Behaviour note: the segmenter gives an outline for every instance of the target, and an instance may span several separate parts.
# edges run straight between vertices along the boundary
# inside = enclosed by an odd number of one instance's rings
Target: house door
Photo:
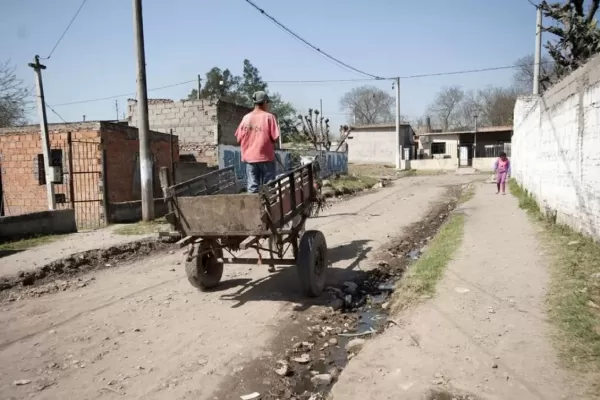
[[[459,161],[459,165],[460,167],[464,167],[469,165],[469,147],[467,146],[461,146],[460,148]]]

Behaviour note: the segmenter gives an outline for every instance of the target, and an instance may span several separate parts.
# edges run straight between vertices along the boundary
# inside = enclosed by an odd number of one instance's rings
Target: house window
[[[60,181],[55,183],[59,184],[63,184],[63,176],[62,172],[63,164],[63,153],[62,149],[50,149],[50,166],[59,167],[60,171]],[[43,154],[37,154],[37,172],[38,181],[39,185],[46,185],[46,175],[45,170],[44,159]]]
[[[444,142],[440,142],[442,143],[431,143],[431,153],[432,155],[441,154],[446,154],[446,143]]]

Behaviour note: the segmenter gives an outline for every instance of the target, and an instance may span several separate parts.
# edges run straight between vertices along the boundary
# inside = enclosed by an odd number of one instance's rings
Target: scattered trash
[[[256,400],[260,399],[260,394],[257,392],[256,392],[249,394],[240,396],[240,399],[243,400]]]
[[[379,290],[388,292],[392,292],[395,290],[395,286],[394,282],[385,282],[387,283],[380,284],[378,287]]]
[[[326,386],[331,384],[332,380],[332,376],[329,374],[320,374],[316,375],[311,378],[311,382],[317,386]]]
[[[591,300],[589,300],[587,304],[590,307],[596,309],[600,309],[600,306]]]
[[[406,256],[412,260],[418,260],[421,254],[421,251],[418,249],[413,249],[415,250],[411,250]]]
[[[384,267],[389,266],[389,263],[383,260],[379,260],[377,264],[379,265],[377,266]]]
[[[570,241],[568,244],[568,246],[572,246],[576,245],[580,243],[581,242],[576,240],[574,241]]]
[[[367,332],[353,333],[343,333],[339,334],[339,336],[344,337],[352,337],[365,336],[371,334],[375,334],[376,332],[376,330],[371,327],[370,330],[366,331]]]
[[[283,377],[288,376],[292,374],[292,371],[288,363],[284,360],[281,360],[277,361],[277,367],[274,372]]]
[[[495,310],[491,307],[488,308],[488,313],[493,314],[495,313]]]
[[[600,272],[596,272],[598,273],[594,273],[589,276],[593,279],[600,279]]]
[[[18,386],[26,385],[31,383],[31,380],[26,379],[22,379],[20,380],[15,380],[13,383],[13,385]]]
[[[350,341],[346,344],[345,349],[349,352],[356,352],[360,350],[365,343],[366,341],[363,339],[359,338],[355,338]]]
[[[306,364],[310,362],[310,355],[307,353],[305,353],[300,356],[293,359],[293,361],[294,361],[300,364]]]
[[[470,289],[461,287],[457,287],[456,289],[455,287],[455,291],[458,293],[463,294],[470,292]]]
[[[493,369],[497,369],[498,368],[498,364],[494,363],[492,366]]]

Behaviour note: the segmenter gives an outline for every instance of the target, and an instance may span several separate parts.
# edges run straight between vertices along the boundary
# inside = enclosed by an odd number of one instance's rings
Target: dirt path
[[[88,286],[33,299],[27,299],[4,305],[0,318],[0,390],[4,398],[77,399],[121,398],[136,399],[209,399],[219,386],[238,379],[243,364],[250,360],[269,355],[270,347],[280,331],[294,322],[293,314],[312,305],[299,294],[294,268],[289,268],[270,275],[264,267],[230,266],[218,292],[202,293],[192,289],[184,275],[181,254],[160,255],[128,266],[98,271]],[[309,221],[309,227],[321,229],[327,237],[332,265],[329,280],[334,284],[358,269],[369,267],[371,253],[404,227],[418,221],[431,203],[444,193],[446,185],[469,181],[469,177],[444,176],[407,178],[396,182],[394,186],[336,204],[323,216]],[[246,393],[231,393],[221,399],[235,398]],[[17,380],[32,381],[22,385],[14,385]]]
[[[560,368],[550,341],[551,328],[547,322],[544,309],[544,299],[549,277],[544,251],[536,239],[535,229],[512,196],[494,195],[491,185],[479,185],[475,197],[460,208],[466,215],[464,242],[450,264],[434,298],[423,303],[407,314],[399,316],[400,326],[391,328],[365,346],[342,373],[332,392],[335,400],[434,399],[468,398],[489,399],[580,399],[584,398]],[[426,394],[431,390],[439,391],[438,396]],[[462,397],[456,394],[468,394],[474,397]]]

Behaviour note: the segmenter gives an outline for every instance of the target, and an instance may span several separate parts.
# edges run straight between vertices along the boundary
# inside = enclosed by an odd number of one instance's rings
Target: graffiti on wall
[[[346,174],[348,170],[348,157],[346,152],[321,152],[317,153],[314,151],[307,151],[308,155],[299,157],[303,164],[317,159],[321,168],[321,177],[326,178],[333,174]],[[219,168],[225,168],[233,165],[237,179],[246,182],[246,163],[242,162],[240,147],[228,145],[219,145],[219,155],[218,160]],[[284,150],[276,150],[276,156],[279,162],[276,161],[277,174],[291,170],[293,166],[292,156],[291,152]]]
[[[218,160],[219,168],[225,168],[230,166],[234,166],[234,169],[237,179],[245,182],[247,177],[246,168],[246,163],[241,160],[241,154],[240,147],[228,145],[219,145],[219,155]],[[290,170],[292,167],[292,161],[291,154],[286,151],[277,150],[275,155],[278,160],[276,163],[276,168],[277,174],[283,173],[286,170]]]

